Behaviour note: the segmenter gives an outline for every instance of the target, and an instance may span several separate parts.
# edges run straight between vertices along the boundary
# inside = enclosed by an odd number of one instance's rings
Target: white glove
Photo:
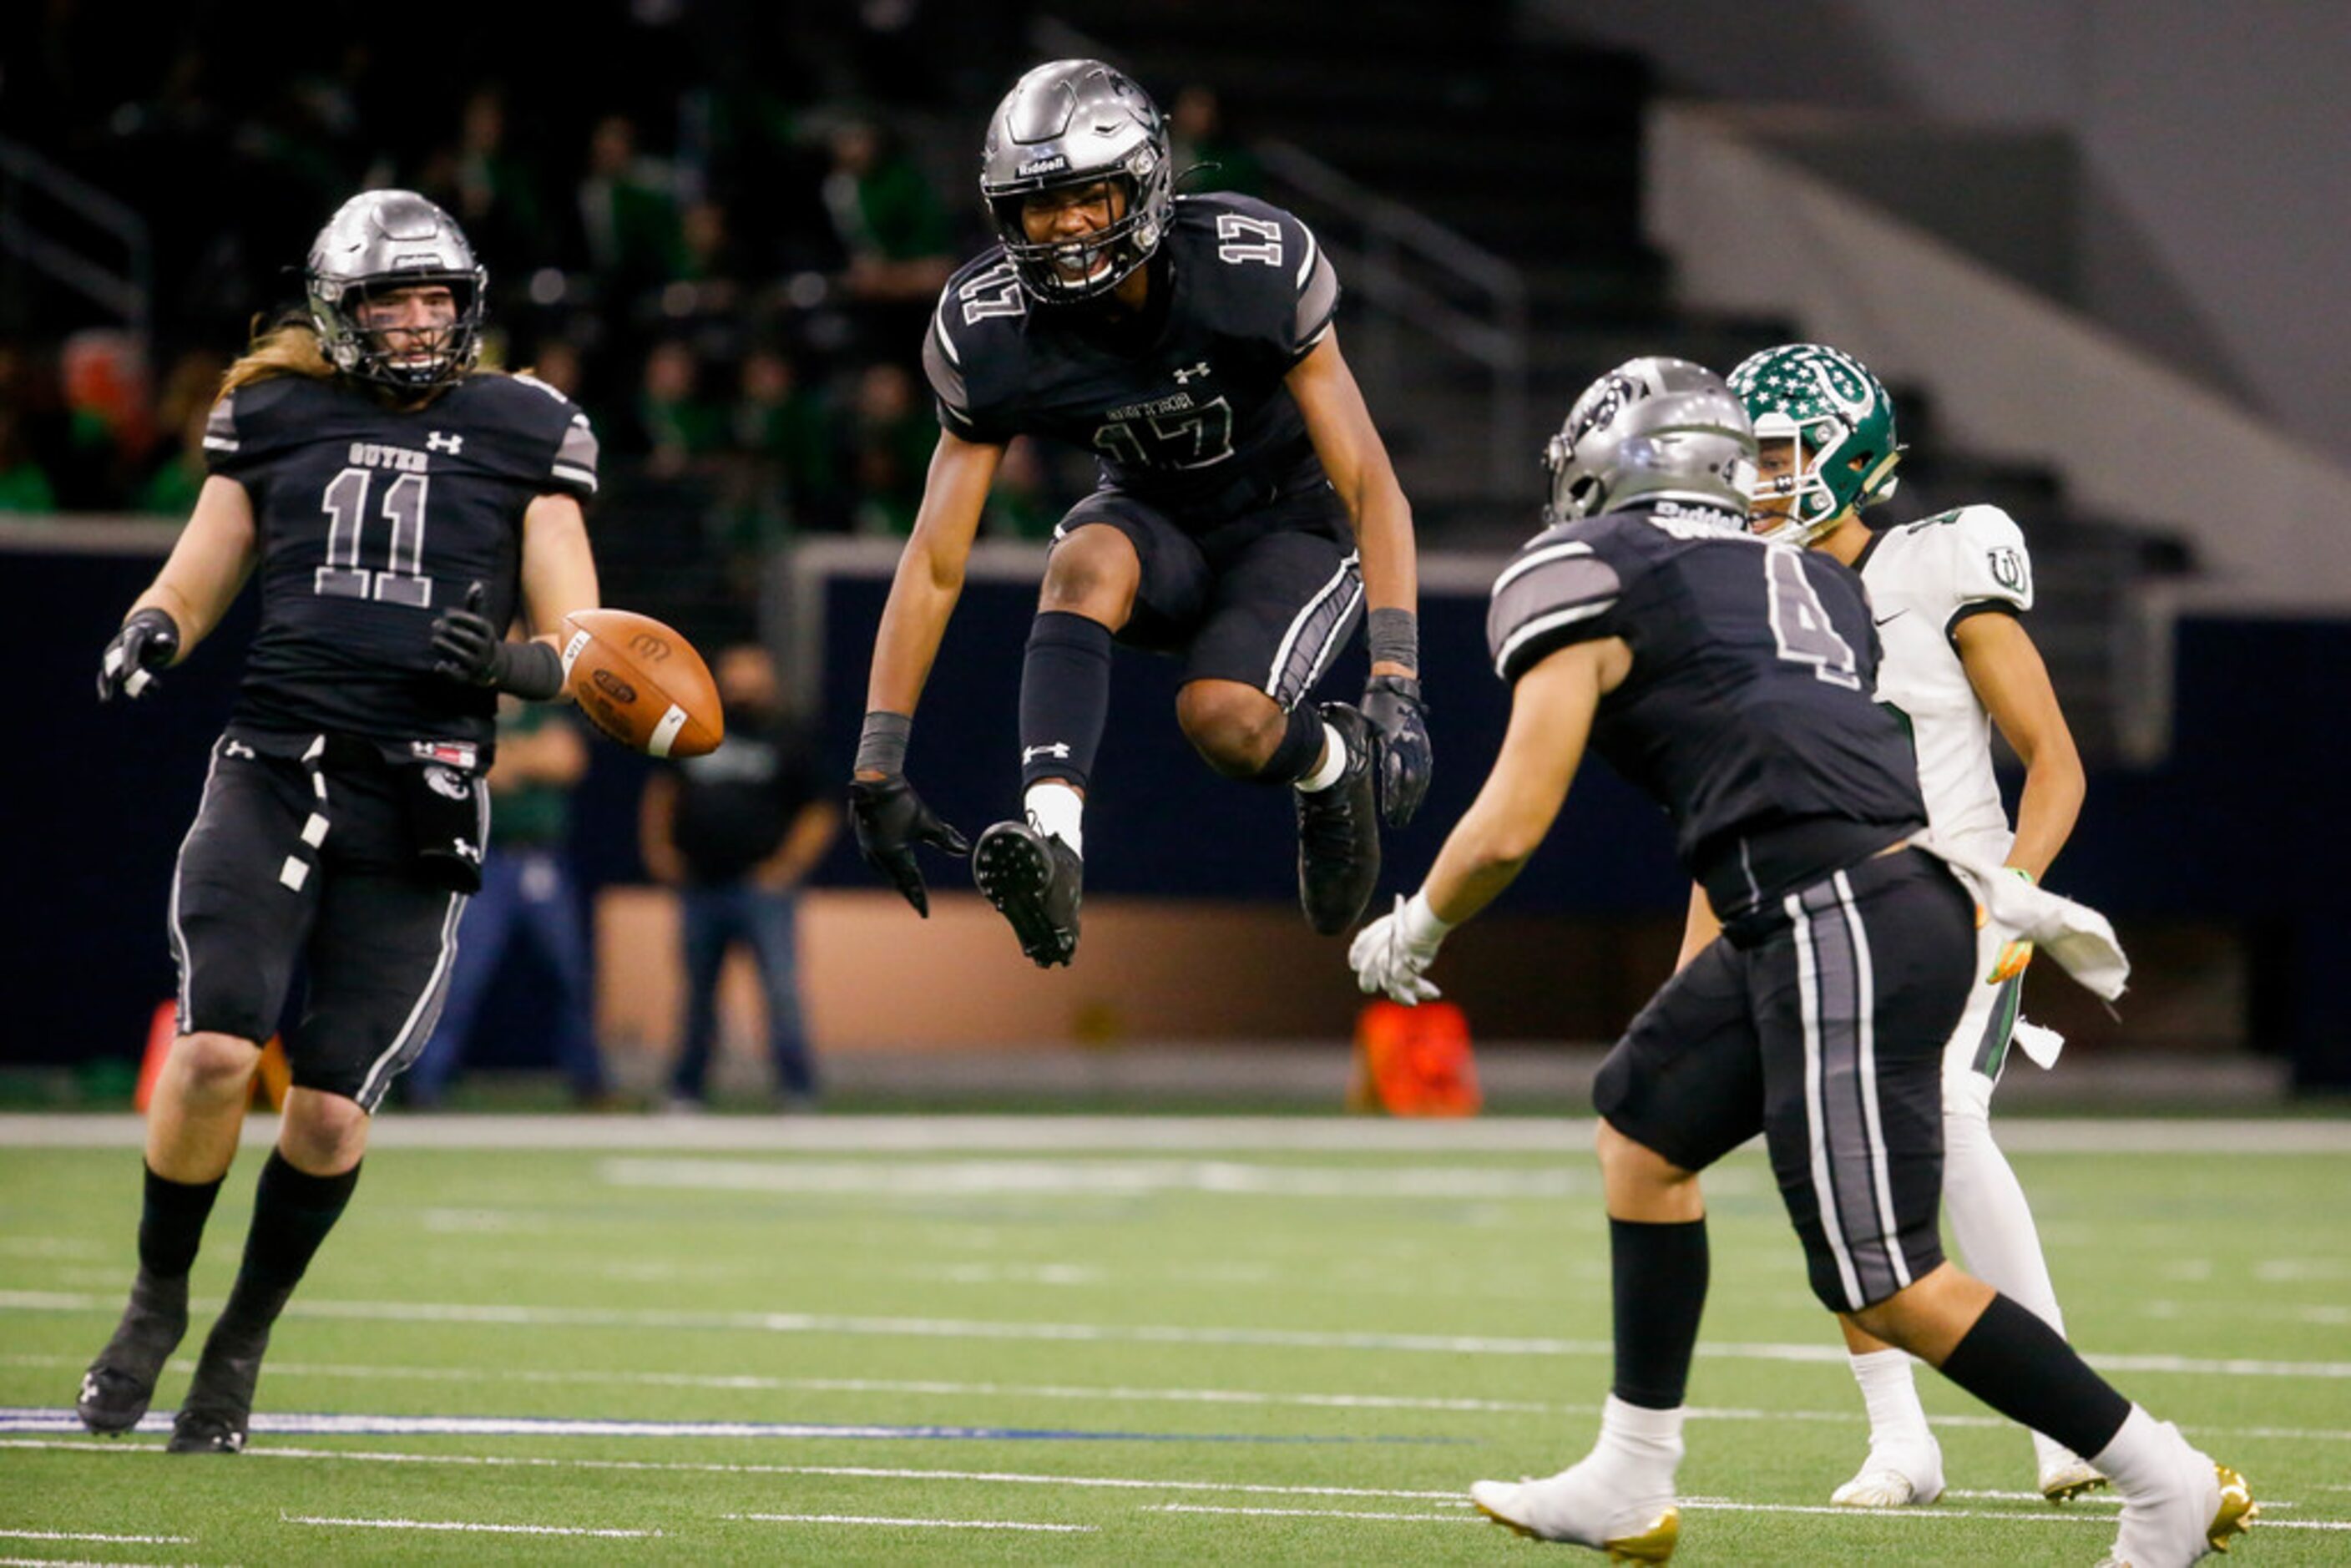
[[[1383,994],[1407,1007],[1440,996],[1439,988],[1423,977],[1451,926],[1434,915],[1423,894],[1416,893],[1409,900],[1398,896],[1393,912],[1367,925],[1352,942],[1348,958],[1364,994]]]
[[[2124,994],[2130,967],[2108,920],[2096,911],[2045,891],[2010,870],[1982,860],[1959,854],[1921,834],[1910,843],[1946,861],[1974,894],[1990,920],[2020,939],[2032,943],[2096,996],[2110,1002]]]

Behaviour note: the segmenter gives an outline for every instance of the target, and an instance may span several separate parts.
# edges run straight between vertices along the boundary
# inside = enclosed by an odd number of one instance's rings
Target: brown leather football
[[[661,758],[699,756],[715,750],[724,737],[724,714],[713,678],[703,658],[680,633],[649,616],[606,607],[566,615],[562,660],[569,687],[583,716],[606,735],[630,748]]]

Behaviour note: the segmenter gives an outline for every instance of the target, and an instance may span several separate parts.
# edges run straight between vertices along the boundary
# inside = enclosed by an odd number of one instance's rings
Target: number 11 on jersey
[[[433,581],[421,571],[429,476],[412,473],[398,476],[384,495],[381,512],[391,527],[386,568],[372,571],[359,565],[366,509],[373,473],[362,467],[345,467],[327,487],[320,505],[329,517],[327,563],[314,573],[314,594],[390,602],[422,609],[431,607]]]

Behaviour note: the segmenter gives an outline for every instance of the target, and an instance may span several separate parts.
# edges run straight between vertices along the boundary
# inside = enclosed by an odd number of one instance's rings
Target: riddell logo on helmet
[[[1017,172],[1019,177],[1029,177],[1040,174],[1063,171],[1070,167],[1066,155],[1053,154],[1019,164]]]

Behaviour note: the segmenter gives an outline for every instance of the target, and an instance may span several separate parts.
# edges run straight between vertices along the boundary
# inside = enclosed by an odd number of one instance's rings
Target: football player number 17
[[[433,583],[421,568],[429,476],[413,473],[398,475],[382,495],[380,513],[390,528],[384,568],[373,570],[360,565],[362,540],[374,472],[360,467],[345,467],[327,486],[320,505],[329,517],[327,563],[314,571],[314,594],[388,602],[420,608],[431,608]]]
[[[1850,689],[1860,689],[1857,662],[1852,647],[1836,630],[1813,585],[1805,574],[1800,550],[1791,545],[1773,543],[1765,548],[1770,597],[1770,618],[1781,659],[1812,666],[1817,679]]]

